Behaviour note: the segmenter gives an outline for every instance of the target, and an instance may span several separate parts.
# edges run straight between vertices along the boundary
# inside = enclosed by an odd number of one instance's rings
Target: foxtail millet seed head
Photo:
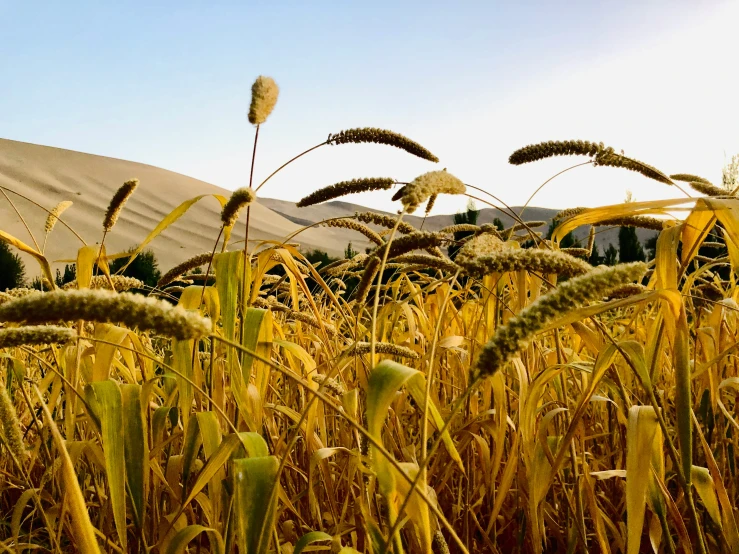
[[[0,329],[0,349],[33,344],[44,344],[63,343],[76,337],[76,332],[71,328],[49,325],[39,325],[37,326],[26,326]]]
[[[689,186],[698,192],[706,196],[715,197],[732,196],[731,191],[716,186],[711,184],[697,181],[692,181],[694,182],[689,182]]]
[[[195,256],[177,265],[169,270],[165,275],[161,277],[156,286],[161,288],[174,281],[182,275],[198,267],[208,264],[211,260],[213,256],[213,252],[207,252]]]
[[[414,226],[403,221],[398,224],[398,219],[399,218],[373,212],[356,212],[354,218],[366,224],[373,224],[390,229],[396,228],[397,223],[397,232],[403,234],[409,234],[418,231]]]
[[[149,330],[167,336],[182,340],[199,338],[211,333],[211,322],[197,313],[178,307],[173,307],[167,302],[130,293],[117,293],[110,291],[85,289],[83,290],[59,290],[41,294],[28,296],[0,305],[0,321],[23,322],[31,324],[60,321],[73,321],[80,320],[107,323],[122,323],[131,328],[136,327],[143,331]]]
[[[295,204],[298,207],[305,207],[329,201],[346,195],[368,191],[381,190],[389,190],[396,181],[391,178],[360,178],[347,181],[342,181],[319,189],[308,195]]]
[[[337,145],[351,143],[373,143],[389,145],[399,148],[411,154],[426,160],[434,162],[438,162],[438,158],[425,148],[416,142],[398,133],[392,131],[381,129],[380,128],[355,128],[342,131],[337,134],[330,134],[326,143]]]
[[[373,230],[359,222],[349,218],[342,218],[340,219],[332,219],[324,221],[321,225],[325,227],[342,228],[352,230],[362,234],[375,244],[379,245],[383,245],[385,241]]]
[[[93,289],[105,289],[110,290],[110,282],[112,282],[116,292],[124,292],[133,289],[142,289],[146,287],[145,283],[136,278],[119,275],[111,275],[109,280],[108,276],[100,275],[93,277],[88,288]],[[74,280],[63,285],[61,289],[65,290],[78,289],[77,281]]]
[[[0,384],[0,422],[2,426],[6,446],[19,463],[24,463],[28,458],[28,454],[23,439],[23,434],[21,430],[21,424],[16,411],[12,400],[4,384]]]
[[[384,249],[388,248],[388,260],[396,256],[415,250],[422,250],[440,246],[449,240],[448,236],[437,233],[419,231],[413,233],[395,238],[392,242],[377,247],[371,254],[377,256],[381,259],[384,254]]]
[[[405,209],[408,213],[412,213],[424,202],[431,197],[442,193],[447,194],[464,194],[466,190],[464,183],[459,179],[445,170],[429,172],[416,177],[413,181],[404,187],[403,193],[400,199]]]
[[[680,173],[676,174],[670,175],[670,178],[674,181],[678,181],[690,183],[694,182],[701,183],[708,185],[713,185],[710,181],[704,178],[695,175],[689,174],[684,174]]]
[[[509,163],[513,165],[520,165],[555,156],[559,156],[582,155],[592,157],[607,149],[603,143],[597,143],[589,141],[575,140],[565,140],[563,141],[549,141],[525,146],[513,152],[509,158]]]
[[[234,191],[222,210],[221,215],[221,220],[224,227],[230,227],[234,225],[238,218],[241,210],[253,202],[256,197],[254,190],[250,188],[244,187]]]
[[[674,182],[664,173],[650,165],[635,159],[609,151],[605,151],[597,154],[594,159],[594,165],[601,166],[617,167],[622,168],[639,173],[646,177],[668,185],[674,185]]]
[[[456,253],[455,260],[456,263],[462,265],[474,263],[475,259],[481,256],[492,255],[503,249],[509,248],[502,240],[495,235],[490,233],[482,233],[467,240]]]
[[[460,260],[459,254],[454,260],[472,276],[481,277],[487,274],[524,270],[544,274],[579,275],[592,270],[592,266],[580,259],[557,250],[548,250],[533,248],[505,248],[491,254],[479,256],[470,259],[466,257]]]
[[[56,223],[63,212],[70,207],[74,203],[71,201],[62,201],[53,208],[49,213],[46,220],[45,227],[45,234],[49,234],[53,229]]]
[[[611,291],[617,288],[641,278],[646,270],[646,264],[638,262],[608,267],[598,267],[579,277],[574,278],[560,284],[550,291],[540,297],[505,324],[498,327],[492,339],[483,347],[471,373],[472,381],[493,375],[520,350],[528,346],[533,336],[553,322],[559,317],[576,309],[583,304],[600,299]]]
[[[250,122],[255,125],[259,125],[265,122],[275,107],[279,94],[279,88],[275,81],[271,77],[259,76],[252,85],[252,96],[248,118]]]
[[[375,342],[375,352],[379,354],[386,354],[411,359],[419,359],[420,356],[415,352],[409,348],[391,343],[383,342]],[[371,353],[371,343],[360,341],[351,346],[346,352],[353,355],[361,355]]]
[[[103,227],[106,232],[111,230],[115,224],[126,202],[135,191],[139,184],[139,179],[132,179],[125,182],[116,192],[111,200],[103,221]]]
[[[438,194],[433,194],[429,197],[425,210],[425,215],[428,216],[432,210],[436,201],[437,197],[438,199]]]

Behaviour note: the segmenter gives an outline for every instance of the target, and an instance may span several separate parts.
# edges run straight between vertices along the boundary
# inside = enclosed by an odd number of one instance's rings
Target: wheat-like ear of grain
[[[209,319],[157,299],[129,293],[116,293],[111,291],[87,289],[83,290],[59,290],[37,295],[31,295],[0,305],[0,321],[23,322],[30,324],[59,321],[75,321],[80,320],[109,323],[123,323],[131,328],[136,327],[143,331],[149,330],[181,340],[199,338],[210,333],[211,323]]]
[[[397,232],[401,234],[410,234],[418,231],[419,230],[412,225],[403,221],[398,224],[397,223],[397,217],[390,216],[373,212],[357,212],[354,216],[355,219],[367,224],[373,224],[390,229],[395,228],[397,224]]]
[[[63,212],[73,205],[73,201],[62,201],[53,208],[49,213],[46,220],[45,225],[45,234],[49,234],[53,229],[56,223]]]
[[[674,182],[664,173],[650,165],[635,159],[609,151],[598,153],[594,160],[595,165],[600,166],[619,167],[639,173],[646,177],[668,185],[674,185]]]
[[[42,344],[63,343],[76,337],[75,331],[71,328],[49,325],[41,325],[37,326],[28,326],[16,327],[5,329],[0,329],[0,349],[14,347],[23,345]]]
[[[424,201],[440,194],[464,194],[466,190],[464,183],[458,178],[444,170],[429,172],[416,177],[413,181],[401,189],[403,191],[400,199],[405,209],[409,213],[413,213]]]
[[[533,162],[547,158],[557,156],[561,156],[582,155],[592,157],[608,148],[602,143],[597,143],[589,141],[575,140],[565,140],[563,141],[549,141],[525,146],[513,152],[509,158],[509,163],[513,165],[519,165]]]
[[[109,280],[108,276],[94,276],[91,281],[89,289],[106,289],[110,290],[110,282],[111,280],[116,292],[124,292],[133,289],[142,289],[146,286],[143,282],[136,278],[119,275],[111,275]],[[62,289],[65,290],[77,289],[77,281],[74,280],[63,285]]]
[[[239,188],[233,192],[231,196],[223,208],[221,214],[221,220],[224,227],[229,227],[234,225],[239,216],[240,211],[254,201],[256,196],[253,190],[249,188]]]
[[[191,270],[204,265],[210,262],[213,256],[212,252],[208,252],[199,254],[177,265],[169,270],[165,275],[161,277],[157,284],[157,288],[161,288],[174,281],[179,277]]]
[[[487,274],[525,270],[545,274],[578,275],[586,273],[592,269],[590,265],[580,259],[560,251],[531,248],[503,248],[491,254],[473,257],[464,257],[460,260],[459,254],[455,259],[456,263],[463,267],[467,273],[476,277],[481,277]]]
[[[115,193],[110,203],[104,218],[103,227],[105,231],[110,231],[115,224],[126,202],[135,191],[139,184],[139,179],[132,179],[125,182]]]
[[[678,181],[690,183],[694,182],[701,183],[708,185],[713,185],[710,181],[704,178],[694,175],[690,174],[681,174],[673,174],[669,177],[674,181]]]
[[[382,258],[384,253],[384,249],[388,248],[388,259],[416,250],[422,250],[437,247],[448,241],[448,237],[437,233],[419,231],[414,233],[395,238],[392,242],[377,247],[371,254]]]
[[[337,134],[329,135],[327,143],[337,145],[351,143],[373,143],[389,145],[396,147],[423,159],[434,162],[438,162],[438,158],[425,148],[416,142],[398,133],[392,131],[376,128],[371,128],[355,128],[342,131]]]
[[[709,183],[698,181],[689,181],[689,186],[698,192],[707,196],[716,197],[727,196],[731,196],[731,191],[718,187]]]
[[[384,244],[384,242],[380,235],[368,227],[352,219],[346,218],[334,219],[324,221],[321,226],[337,228],[342,228],[352,230],[362,234],[375,244],[380,245]]]
[[[295,205],[298,207],[305,207],[329,201],[346,195],[369,191],[390,189],[395,182],[393,178],[361,178],[348,181],[342,181],[322,188],[317,190],[303,198]]]
[[[375,345],[375,352],[381,354],[385,354],[412,359],[418,359],[419,355],[409,348],[391,343],[383,342],[377,342]],[[371,353],[371,344],[368,342],[364,342],[360,341],[351,346],[346,353],[359,355]]]
[[[279,93],[279,88],[275,81],[271,77],[259,76],[252,85],[252,95],[250,108],[248,116],[250,123],[257,125],[264,123],[272,112],[276,104]]]
[[[585,303],[600,299],[614,289],[640,278],[646,270],[646,264],[637,262],[609,267],[599,267],[585,274],[560,284],[548,293],[542,296],[502,326],[498,327],[492,339],[484,346],[472,371],[473,382],[478,378],[492,375],[519,351],[527,346],[534,335],[558,317],[574,310]]]
[[[4,384],[0,384],[0,419],[5,439],[5,443],[7,447],[19,463],[24,463],[28,458],[28,454],[23,439],[23,434],[21,430],[21,424],[19,420],[12,400]]]

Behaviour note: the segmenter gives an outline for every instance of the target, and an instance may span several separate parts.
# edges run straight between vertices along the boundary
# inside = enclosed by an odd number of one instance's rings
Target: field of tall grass
[[[141,291],[141,282],[110,273],[104,240],[139,182],[127,181],[112,200],[99,235],[75,252],[77,281],[58,291],[43,252],[0,230],[0,239],[37,259],[48,290],[15,289],[0,293],[0,550],[10,552],[239,552],[243,554],[319,552],[606,552],[739,552],[737,456],[739,429],[739,376],[735,354],[739,332],[736,273],[739,263],[739,203],[731,182],[718,187],[694,175],[669,175],[601,144],[579,141],[557,141],[524,147],[509,157],[515,165],[555,156],[587,156],[590,164],[634,170],[671,188],[676,199],[563,211],[551,239],[545,239],[488,191],[467,185],[446,171],[432,171],[407,182],[365,177],[316,190],[298,203],[307,206],[359,191],[397,189],[398,217],[367,213],[322,223],[358,231],[377,245],[373,251],[324,266],[313,267],[297,248],[299,234],[281,242],[230,241],[234,225],[249,225],[249,207],[267,181],[212,200],[222,203],[222,226],[212,251],[186,261],[163,276],[157,288]],[[653,262],[592,267],[586,262],[592,246],[561,249],[558,242],[577,226],[642,226],[661,229]],[[428,214],[438,194],[469,194],[509,212],[519,223],[508,229],[464,224],[432,233],[410,227],[402,217],[424,206]],[[315,146],[374,143],[396,147],[434,163],[438,159],[420,144],[391,131],[366,128],[341,131]],[[277,84],[262,76],[255,82],[249,119],[256,127],[253,156],[258,159],[258,132],[277,102]],[[181,204],[154,229],[135,255],[199,199]],[[65,203],[49,210],[44,240],[54,241],[53,227],[64,222]],[[455,246],[453,260],[443,249]]]

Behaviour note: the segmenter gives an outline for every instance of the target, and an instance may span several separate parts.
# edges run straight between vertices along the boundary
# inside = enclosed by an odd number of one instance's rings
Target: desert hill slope
[[[332,217],[352,216],[357,212],[368,211],[365,207],[347,202],[335,201],[305,208],[297,208],[293,202],[274,199],[261,199],[262,204],[291,221],[304,225],[308,225]],[[421,216],[405,216],[403,220],[417,227],[423,226],[424,230],[435,231],[454,223],[454,214],[443,214],[430,216],[425,219]],[[601,253],[612,243],[618,249],[618,228],[597,227],[596,241]],[[528,221],[545,221],[549,223],[560,210],[547,208],[527,207],[523,213],[523,220]],[[495,218],[499,218],[506,227],[513,224],[514,220],[509,214],[494,208],[485,208],[480,210],[478,224],[492,223]],[[642,244],[657,233],[643,229],[637,229],[637,235]],[[575,236],[586,244],[589,227],[581,227],[575,231]],[[522,207],[511,207],[517,215],[521,215]],[[536,227],[537,231],[546,232],[547,227]]]
[[[94,244],[102,239],[102,221],[110,199],[119,186],[127,179],[138,178],[141,184],[126,206],[116,226],[106,239],[107,253],[121,252],[140,243],[169,212],[183,202],[196,196],[217,194],[228,197],[231,192],[214,185],[170,171],[144,164],[107,157],[4,139],[0,139],[0,229],[33,246],[30,230],[41,249],[44,244],[44,229],[47,213],[28,200],[50,209],[63,200],[70,200],[74,203],[61,218],[89,244]],[[211,250],[220,226],[220,205],[216,199],[205,197],[149,245],[157,257],[161,269],[165,270],[195,254]],[[293,202],[261,197],[251,209],[250,240],[284,240],[287,236],[305,226],[325,219],[352,215],[368,208],[347,202],[336,201],[306,208],[297,208]],[[370,244],[360,235],[351,231],[329,228],[309,228],[296,237],[303,251],[318,248],[334,256],[342,256],[348,242],[361,252]],[[62,267],[58,260],[73,259],[82,243],[64,225],[56,224],[44,251],[54,267]],[[406,216],[406,222],[433,231],[453,223],[453,214],[428,216]],[[488,207],[481,211],[478,223],[491,223],[496,216],[507,226],[513,221],[510,215]],[[526,209],[524,220],[550,220],[558,210],[532,207]],[[618,244],[617,229],[600,228],[596,240],[602,251],[609,243]],[[29,276],[38,275],[38,266],[30,256],[23,255]],[[232,242],[243,240],[243,215],[231,238]],[[654,233],[639,229],[639,238],[643,242]],[[584,239],[588,229],[582,228],[575,233]]]
[[[12,200],[39,244],[43,247],[46,212],[10,191],[20,194],[48,209],[67,199],[74,203],[61,217],[89,244],[94,244],[102,239],[102,221],[110,199],[124,181],[135,177],[140,180],[140,186],[128,202],[118,222],[106,239],[107,253],[120,252],[140,243],[169,212],[184,201],[205,194],[220,194],[228,198],[230,191],[196,179],[145,164],[4,139],[0,139],[0,186],[7,190],[0,189],[0,229],[33,246],[34,242],[24,224],[7,199]],[[216,199],[206,197],[199,201],[180,219],[149,244],[159,260],[161,269],[165,270],[191,256],[212,249],[220,227],[220,205]],[[251,208],[250,239],[281,240],[301,227],[258,202]],[[342,255],[349,240],[362,249],[368,244],[349,231],[323,228],[301,232],[298,239],[304,250],[319,248],[333,255]],[[57,224],[49,238],[45,254],[50,261],[74,258],[81,243],[64,225]],[[38,274],[38,266],[32,258],[24,256],[28,274]],[[244,214],[230,241],[243,240]]]

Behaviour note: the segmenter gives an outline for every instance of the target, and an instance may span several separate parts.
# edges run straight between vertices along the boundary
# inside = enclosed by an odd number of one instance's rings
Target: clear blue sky
[[[274,77],[282,89],[276,110],[262,129],[256,173],[261,178],[290,157],[342,129],[361,125],[391,128],[421,142],[441,158],[440,165],[468,182],[487,188],[511,204],[522,204],[545,178],[570,164],[562,158],[515,169],[505,163],[513,148],[541,140],[575,138],[602,141],[670,172],[693,172],[718,180],[724,157],[739,152],[739,118],[736,106],[738,2],[685,1],[555,2],[42,2],[0,1],[0,137],[72,149],[153,164],[231,189],[247,184],[253,129],[246,119],[252,82],[259,73]],[[386,147],[352,145],[322,149],[293,166],[264,189],[264,195],[294,200],[321,186],[352,177],[389,176],[405,181],[436,167]],[[623,171],[587,168],[563,176],[542,191],[533,204],[561,207],[619,202],[630,188],[638,200],[676,196],[678,192]],[[389,196],[382,193],[351,198],[367,205],[389,209]],[[438,205],[437,211],[453,212],[465,203],[457,198]]]

